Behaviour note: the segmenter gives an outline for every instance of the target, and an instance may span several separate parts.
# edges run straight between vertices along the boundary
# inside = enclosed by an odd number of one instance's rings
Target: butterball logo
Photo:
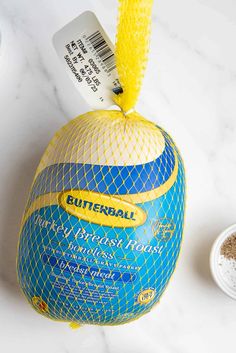
[[[120,199],[116,196],[103,194],[91,191],[83,190],[69,190],[62,192],[59,196],[59,204],[66,212],[80,219],[93,223],[107,226],[111,226],[123,228],[132,227],[136,227],[146,222],[146,213],[139,207],[129,202]]]

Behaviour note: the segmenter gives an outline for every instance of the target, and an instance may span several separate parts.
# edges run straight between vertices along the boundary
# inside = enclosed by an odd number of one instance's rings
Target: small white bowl
[[[215,241],[212,247],[210,257],[210,266],[212,275],[217,285],[228,295],[232,298],[236,300],[236,260],[231,260],[225,259],[220,253],[221,246],[228,237],[236,232],[236,223],[222,232]]]

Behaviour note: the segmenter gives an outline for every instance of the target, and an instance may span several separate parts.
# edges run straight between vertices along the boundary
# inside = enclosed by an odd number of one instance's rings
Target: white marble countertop
[[[90,9],[96,13],[110,36],[114,41],[117,4],[115,0],[58,1],[54,0],[0,0],[0,25],[1,37],[0,64],[0,139],[1,143],[0,194],[1,205],[0,218],[0,352],[100,353],[155,353],[215,353],[235,351],[236,303],[217,288],[211,277],[209,269],[209,252],[213,241],[221,230],[236,221],[236,190],[235,186],[236,161],[236,5],[234,0],[155,0],[152,41],[149,65],[137,110],[148,118],[157,122],[173,136],[182,153],[186,165],[188,185],[187,214],[182,254],[172,281],[160,303],[151,313],[130,324],[117,327],[104,327],[86,326],[74,332],[65,324],[52,322],[35,313],[21,295],[16,281],[15,268],[16,246],[20,221],[32,179],[40,157],[54,132],[65,122],[89,109],[76,90],[59,62],[51,42],[52,35],[65,24],[85,10]]]

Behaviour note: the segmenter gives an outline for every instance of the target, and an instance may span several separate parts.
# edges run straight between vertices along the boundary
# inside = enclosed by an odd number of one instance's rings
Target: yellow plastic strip
[[[74,330],[75,329],[77,329],[81,327],[81,325],[75,322],[72,322],[69,324],[70,328]]]
[[[119,0],[119,17],[117,29],[116,46],[115,50],[116,62],[119,78],[124,93],[115,96],[114,100],[121,108],[124,112],[128,112],[134,108],[140,92],[143,77],[146,66],[149,47],[151,16],[153,0]]]

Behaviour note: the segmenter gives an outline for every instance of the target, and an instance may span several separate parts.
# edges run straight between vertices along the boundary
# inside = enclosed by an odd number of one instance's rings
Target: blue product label
[[[87,195],[86,191],[78,189],[64,191],[59,189],[52,195],[50,201],[46,203],[47,195],[42,196],[43,207],[38,206],[27,216],[22,230],[19,251],[18,274],[22,289],[37,310],[45,315],[55,319],[85,323],[118,324],[131,320],[150,310],[153,305],[158,301],[168,282],[175,267],[181,244],[184,212],[184,177],[182,164],[179,160],[178,174],[175,181],[168,191],[161,196],[147,202],[133,203],[102,194],[98,200],[97,191]]]

